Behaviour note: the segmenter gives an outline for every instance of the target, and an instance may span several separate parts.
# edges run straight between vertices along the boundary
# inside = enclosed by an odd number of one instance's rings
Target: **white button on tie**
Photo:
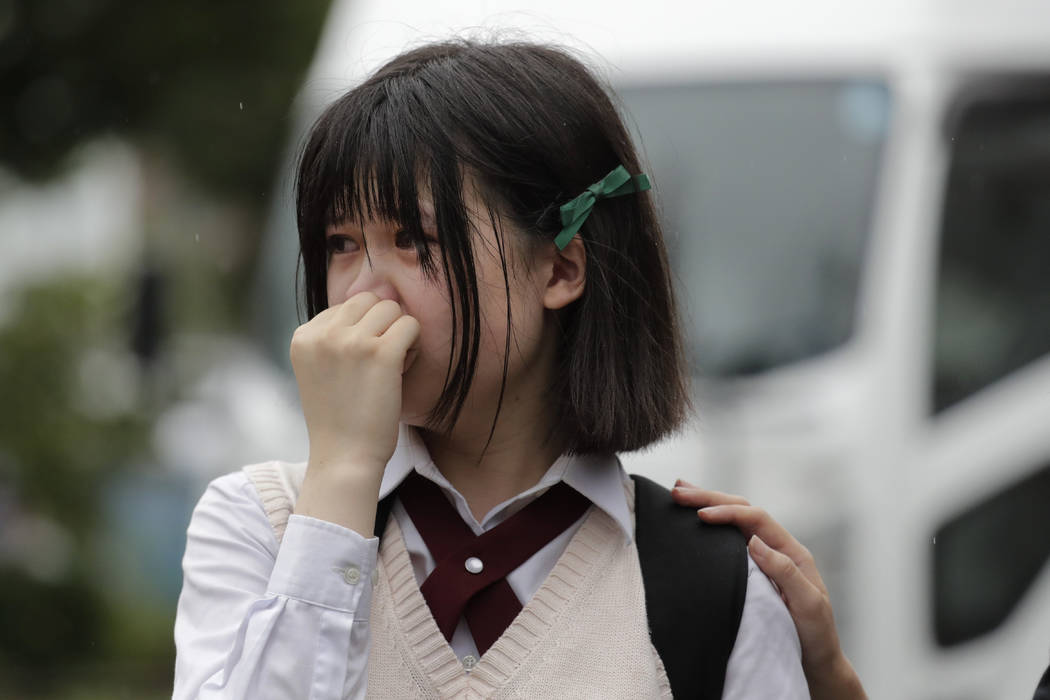
[[[472,670],[477,664],[479,660],[474,656],[469,654],[462,657],[462,664],[464,668],[468,671]]]
[[[361,573],[358,567],[351,565],[343,569],[343,578],[346,583],[351,585],[355,585],[359,583],[361,578]]]
[[[465,560],[465,567],[467,571],[473,574],[479,574],[483,569],[483,563],[478,557],[470,557]]]

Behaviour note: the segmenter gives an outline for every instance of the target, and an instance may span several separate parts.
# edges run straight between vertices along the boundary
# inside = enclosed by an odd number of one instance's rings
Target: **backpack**
[[[733,526],[705,524],[697,518],[695,510],[672,502],[669,490],[645,477],[631,474],[635,487],[635,537],[642,574],[651,640],[665,668],[674,698],[721,699],[728,660],[734,646],[746,595],[748,563],[745,537]],[[280,543],[305,471],[305,465],[294,465],[304,473],[290,474],[272,461],[243,468],[259,493]],[[383,533],[393,501],[392,495],[381,500],[377,507],[375,533]]]

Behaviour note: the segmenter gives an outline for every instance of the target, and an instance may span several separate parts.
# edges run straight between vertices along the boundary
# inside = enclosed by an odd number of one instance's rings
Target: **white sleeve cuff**
[[[374,537],[366,539],[356,532],[340,525],[308,516],[293,514],[289,518],[280,548],[269,580],[268,593],[287,596],[309,603],[354,614],[355,620],[367,620],[371,605],[373,578],[377,563],[379,538]]]

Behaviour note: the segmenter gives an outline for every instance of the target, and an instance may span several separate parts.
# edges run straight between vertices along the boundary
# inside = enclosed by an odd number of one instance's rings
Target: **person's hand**
[[[679,479],[671,493],[677,504],[698,508],[699,519],[712,524],[731,524],[740,529],[749,539],[749,551],[756,564],[777,586],[796,625],[802,648],[802,661],[812,697],[816,700],[850,700],[867,698],[859,679],[840,646],[829,596],[811,553],[765,511],[752,505],[742,497],[701,489]]]
[[[360,292],[341,304],[325,309],[295,331],[289,352],[299,391],[310,443],[307,469],[294,512],[343,525],[367,537],[372,533],[378,492],[385,466],[396,446],[402,403],[402,376],[407,367],[409,352],[421,332],[419,323],[392,300],[381,300],[371,292]]]
[[[419,336],[420,324],[405,313],[395,300],[381,300],[372,292],[361,292],[343,303],[324,310],[296,330],[291,341],[290,356],[298,386],[309,438],[311,463],[350,461],[382,470],[395,449],[401,409],[402,377],[408,352]]]

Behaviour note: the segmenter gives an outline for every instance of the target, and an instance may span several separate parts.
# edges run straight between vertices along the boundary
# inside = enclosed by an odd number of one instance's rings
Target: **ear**
[[[545,269],[548,273],[546,277],[543,298],[545,308],[555,310],[567,306],[582,295],[586,280],[586,252],[582,240],[576,235],[562,251],[552,244]]]

